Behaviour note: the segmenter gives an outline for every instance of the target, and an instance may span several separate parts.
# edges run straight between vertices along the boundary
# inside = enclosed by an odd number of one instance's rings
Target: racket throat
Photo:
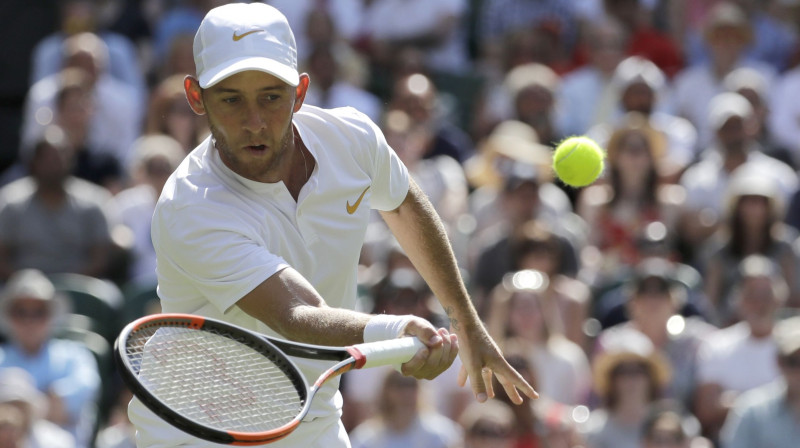
[[[309,400],[320,387],[331,378],[338,376],[355,368],[358,368],[357,365],[358,360],[354,356],[350,358],[340,362],[323,372],[310,389]],[[349,350],[353,347],[348,347],[348,352],[353,353]],[[364,357],[364,363],[366,360]]]

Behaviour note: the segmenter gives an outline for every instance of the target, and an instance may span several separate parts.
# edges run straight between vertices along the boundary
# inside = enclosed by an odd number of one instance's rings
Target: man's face
[[[623,107],[626,111],[638,112],[646,115],[650,115],[652,111],[655,99],[655,96],[652,88],[643,82],[638,82],[631,85],[624,91],[621,99]]]
[[[291,145],[293,128],[292,121],[293,113],[299,109],[303,99],[297,100],[296,89],[270,74],[250,70],[233,75],[203,91],[202,102],[216,146],[223,162],[236,173],[250,180],[265,182],[275,182],[274,176]]]
[[[775,296],[771,281],[768,277],[752,277],[744,280],[741,286],[742,292],[739,305],[742,320],[746,321],[752,326],[765,325],[770,323],[774,318],[774,314],[781,301]]]
[[[735,116],[731,116],[717,131],[717,136],[720,143],[724,149],[730,152],[740,152],[745,150],[747,145],[750,140],[750,136],[748,130],[748,124],[745,118]]]

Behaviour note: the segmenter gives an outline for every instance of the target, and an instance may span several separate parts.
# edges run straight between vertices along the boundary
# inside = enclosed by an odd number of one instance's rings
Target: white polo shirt
[[[272,275],[290,265],[310,282],[330,306],[353,309],[356,301],[357,267],[371,209],[394,210],[405,200],[409,186],[409,176],[406,168],[388,144],[379,128],[363,114],[351,108],[326,110],[304,105],[292,121],[316,163],[309,180],[303,187],[296,202],[282,182],[270,184],[248,180],[231,171],[221,160],[209,137],[190,153],[166,183],[154,213],[151,233],[157,257],[158,292],[164,312],[190,313],[224,320],[267,335],[280,337],[275,331],[235,306],[236,302]],[[331,380],[317,395],[307,420],[337,414],[342,404],[337,381]],[[169,428],[155,428],[153,415],[134,398],[129,409],[132,422],[146,433],[161,434]],[[296,363],[312,382],[330,363],[295,358]]]

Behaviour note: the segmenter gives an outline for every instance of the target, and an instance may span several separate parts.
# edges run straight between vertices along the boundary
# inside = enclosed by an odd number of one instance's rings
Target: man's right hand
[[[405,327],[402,335],[417,337],[426,347],[419,350],[413,358],[401,366],[401,372],[405,375],[420,379],[433,379],[450,367],[458,354],[459,349],[457,336],[444,328],[436,329],[427,321],[416,316]]]

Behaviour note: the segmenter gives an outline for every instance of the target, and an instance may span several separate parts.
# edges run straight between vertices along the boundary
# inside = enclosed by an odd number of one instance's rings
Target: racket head
[[[257,445],[279,440],[293,431],[308,411],[308,384],[294,363],[268,340],[242,328],[222,322],[193,315],[177,314],[159,314],[142,317],[126,326],[115,343],[114,354],[122,377],[135,396],[157,415],[174,426],[194,436],[216,443],[239,445]]]

